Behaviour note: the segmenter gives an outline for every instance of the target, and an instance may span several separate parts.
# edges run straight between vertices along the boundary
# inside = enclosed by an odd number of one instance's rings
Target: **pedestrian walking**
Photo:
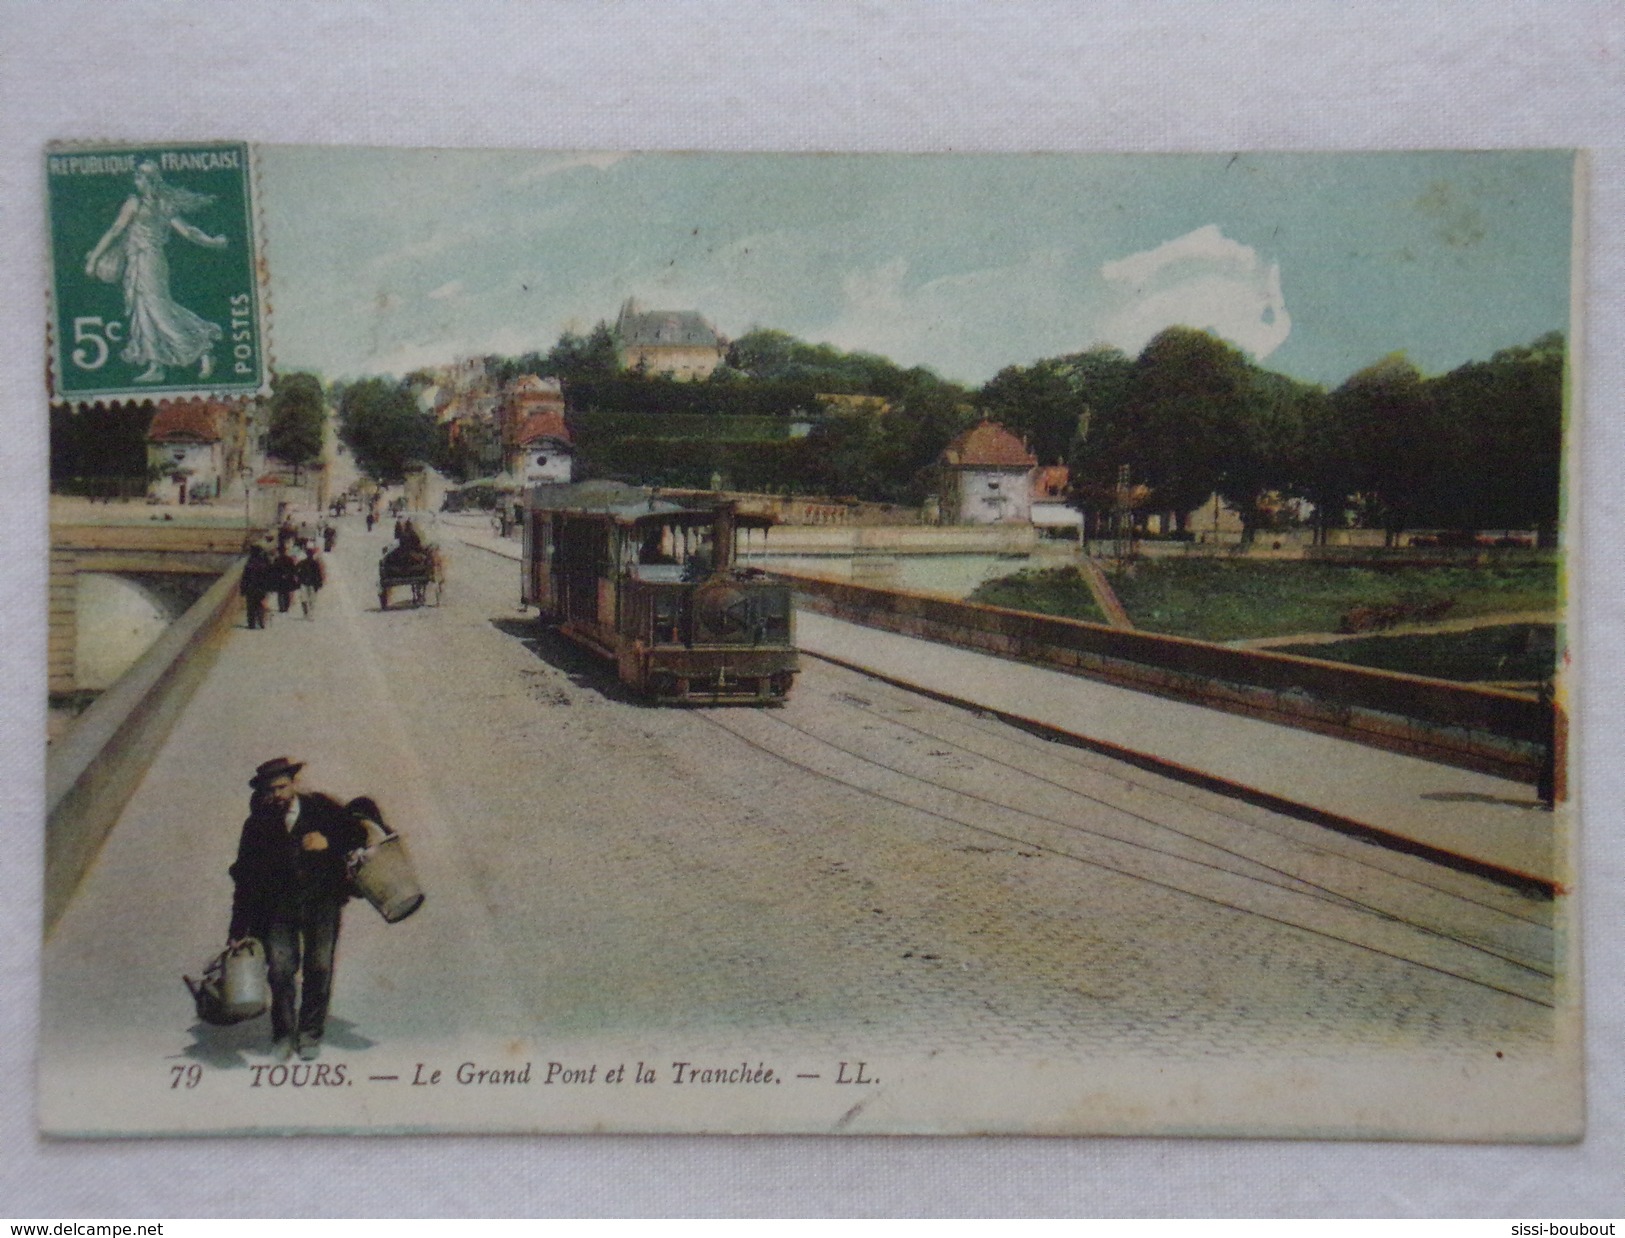
[[[331,554],[336,543],[336,529],[331,523],[323,525],[323,548],[324,554]]]
[[[366,519],[366,526],[368,534],[372,532],[377,520],[377,514],[375,509],[370,509],[367,514]]]
[[[240,583],[240,589],[246,605],[248,628],[263,630],[266,625],[266,597],[271,587],[271,562],[264,548],[258,544],[250,548]]]
[[[318,593],[325,582],[325,569],[323,564],[316,556],[316,545],[312,542],[305,545],[305,557],[296,565],[297,577],[300,588],[302,613],[307,620],[313,617]]]
[[[235,887],[228,943],[233,946],[255,937],[264,945],[271,993],[272,1055],[284,1060],[297,1054],[302,1060],[314,1060],[319,1054],[330,1004],[342,908],[352,894],[351,874],[356,853],[367,845],[366,829],[332,797],[302,790],[297,780],[304,763],[281,757],[260,764],[251,780],[250,812],[242,828],[236,861],[229,870]]]
[[[288,613],[291,608],[293,594],[297,591],[299,583],[296,562],[288,550],[285,543],[279,547],[276,558],[272,562],[272,587],[278,598],[278,609],[280,613]]]

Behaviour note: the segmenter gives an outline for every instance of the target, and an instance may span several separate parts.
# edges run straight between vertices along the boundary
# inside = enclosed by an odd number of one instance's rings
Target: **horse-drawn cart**
[[[444,584],[443,560],[437,546],[427,545],[415,551],[398,547],[383,555],[379,564],[379,610],[389,610],[391,591],[398,587],[410,587],[413,607],[422,606],[432,597],[432,605],[440,605]]]

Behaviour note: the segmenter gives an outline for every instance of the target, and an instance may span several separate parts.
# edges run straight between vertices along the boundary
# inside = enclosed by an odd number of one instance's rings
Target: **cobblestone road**
[[[1233,1056],[1343,1052],[1352,1045],[1508,1052],[1543,1044],[1551,1030],[1553,950],[1548,904],[1081,752],[811,659],[784,710],[654,710],[626,697],[607,670],[515,610],[517,564],[446,538],[454,562],[444,607],[361,617],[426,780],[464,829],[459,841],[532,1025],[549,1033],[685,1031],[690,1043],[751,1044],[840,1045],[1046,1057],[1095,1050]]]
[[[1137,1084],[1115,1088],[1117,1109],[1099,1109],[1117,1066],[1091,1084],[1067,1075],[1043,1129],[1206,1129],[1184,1115],[1257,1113],[1267,1129],[1315,1132],[1318,1100],[1283,1111],[1259,1092],[1201,1096],[1238,1069],[1279,1088],[1314,1083],[1362,1130],[1414,1130],[1399,1060],[1426,1086],[1498,1063],[1477,1085],[1477,1117],[1427,1128],[1478,1135],[1507,1128],[1495,1107],[1501,1068],[1516,1068],[1537,1104],[1566,1035],[1553,905],[1076,749],[812,658],[783,709],[654,709],[626,695],[609,670],[516,609],[518,564],[431,527],[451,560],[443,605],[378,611],[373,564],[384,538],[347,519],[315,619],[279,616],[265,633],[236,629],[44,946],[41,1111],[54,1131],[369,1127],[375,1097],[397,1123],[481,1129],[592,1129],[597,1122],[691,1129],[841,1129],[845,1102],[809,1100],[669,1118],[648,1106],[571,1115],[516,1097],[510,1110],[423,1108],[364,1072],[411,1073],[425,1055],[499,1052],[546,1059],[573,1046],[627,1045],[701,1063],[763,1057],[800,1072],[852,1059],[1031,1064],[1032,1105],[1045,1105],[1044,1071],[1137,1060],[1155,1078],[1183,1069],[1196,1093],[1171,1083],[1167,1108],[1152,1115]],[[224,942],[231,862],[253,766],[282,752],[308,759],[307,782],[342,796],[370,793],[409,840],[430,899],[418,915],[391,927],[360,906],[347,914],[323,1060],[348,1065],[365,1086],[316,1100],[246,1093],[268,1042],[263,1019],[223,1029],[194,1022],[177,978]],[[939,1118],[929,1075],[879,1129],[1025,1129],[1022,1109],[988,1096],[955,1097]],[[1336,1078],[1380,1082],[1388,1107],[1364,1114],[1350,1084],[1279,1072],[1279,1063],[1339,1063]],[[198,1062],[223,1109],[174,1091],[173,1069]]]

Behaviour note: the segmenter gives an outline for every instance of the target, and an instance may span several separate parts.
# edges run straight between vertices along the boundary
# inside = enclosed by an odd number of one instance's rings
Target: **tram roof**
[[[571,483],[537,483],[527,491],[527,506],[533,510],[547,510],[600,518],[622,525],[658,524],[705,528],[714,522],[719,508],[725,506],[726,500],[678,502],[662,497],[656,489],[606,481]],[[752,528],[768,528],[775,522],[769,517],[736,513],[737,526]]]

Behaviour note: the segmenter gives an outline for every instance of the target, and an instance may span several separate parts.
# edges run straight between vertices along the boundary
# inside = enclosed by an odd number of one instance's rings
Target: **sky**
[[[1108,343],[1132,354],[1170,324],[1211,329],[1269,368],[1330,387],[1396,350],[1432,374],[1569,326],[1574,156],[1558,151],[1303,155],[916,155],[582,154],[265,146],[260,152],[258,189],[271,284],[273,350],[279,370],[312,369],[329,379],[395,374],[473,354],[545,351],[565,329],[585,332],[633,296],[649,309],[696,309],[731,339],[759,326],[931,369],[974,386],[1006,367]]]

